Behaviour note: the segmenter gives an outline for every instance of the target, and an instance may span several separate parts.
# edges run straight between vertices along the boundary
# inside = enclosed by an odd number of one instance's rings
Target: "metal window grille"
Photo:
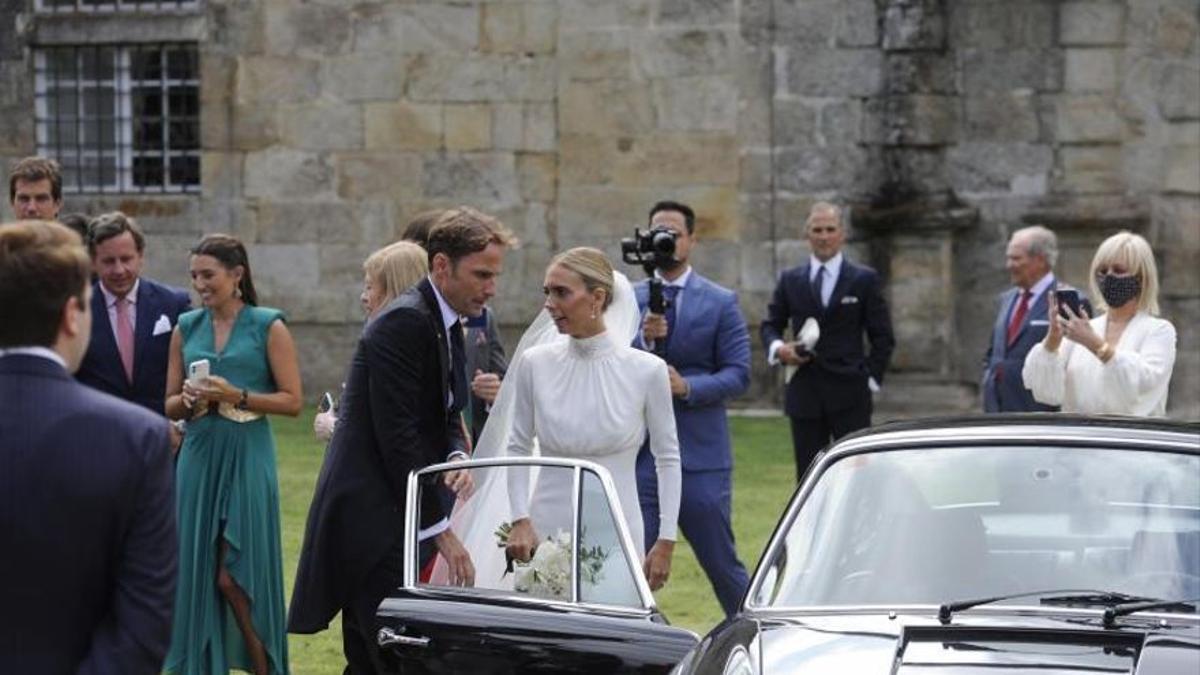
[[[159,44],[151,45],[96,45],[38,48],[35,53],[35,120],[39,155],[57,158],[63,170],[64,190],[72,192],[198,192],[200,184],[198,49],[195,44]]]
[[[35,10],[44,13],[106,12],[151,11],[196,8],[200,0],[36,0]]]

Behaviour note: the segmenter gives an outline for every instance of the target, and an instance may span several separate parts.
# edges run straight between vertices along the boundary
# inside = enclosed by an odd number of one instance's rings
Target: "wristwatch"
[[[248,410],[248,391],[245,387],[241,391],[241,396],[235,407],[240,410]]]

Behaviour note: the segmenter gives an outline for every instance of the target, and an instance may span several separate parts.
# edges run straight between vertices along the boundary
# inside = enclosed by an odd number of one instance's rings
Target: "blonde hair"
[[[612,301],[614,281],[614,271],[611,263],[605,254],[596,248],[588,247],[576,247],[559,254],[552,259],[549,267],[560,266],[578,275],[582,280],[586,289],[590,292],[598,288],[602,289],[605,295],[602,308],[606,310]]]
[[[1157,268],[1153,252],[1148,242],[1140,235],[1127,231],[1121,231],[1102,242],[1095,253],[1090,269],[1090,288],[1098,309],[1107,310],[1097,279],[1097,274],[1100,269],[1115,265],[1121,265],[1141,282],[1141,291],[1137,299],[1138,309],[1155,316],[1159,315],[1158,292],[1159,286]]]
[[[363,263],[363,270],[373,284],[383,289],[383,302],[388,303],[428,274],[428,265],[426,252],[420,245],[409,241],[400,241],[388,245],[373,252]]]

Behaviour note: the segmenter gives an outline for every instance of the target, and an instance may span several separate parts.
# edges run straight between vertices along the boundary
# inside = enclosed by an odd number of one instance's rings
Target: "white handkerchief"
[[[156,336],[172,331],[172,326],[170,320],[164,313],[158,319],[154,325],[152,335]]]
[[[1044,326],[1049,325],[1049,321],[1044,319],[1039,320],[1037,319],[1031,319],[1029,323],[1032,326]]]
[[[841,304],[854,304],[859,302],[859,299],[855,296],[844,296],[841,301]]]

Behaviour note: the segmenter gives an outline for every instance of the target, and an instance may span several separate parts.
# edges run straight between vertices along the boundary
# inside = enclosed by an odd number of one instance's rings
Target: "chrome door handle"
[[[382,647],[397,645],[421,647],[427,647],[431,639],[425,637],[415,637],[398,634],[390,628],[384,627],[377,632],[377,644]]]

